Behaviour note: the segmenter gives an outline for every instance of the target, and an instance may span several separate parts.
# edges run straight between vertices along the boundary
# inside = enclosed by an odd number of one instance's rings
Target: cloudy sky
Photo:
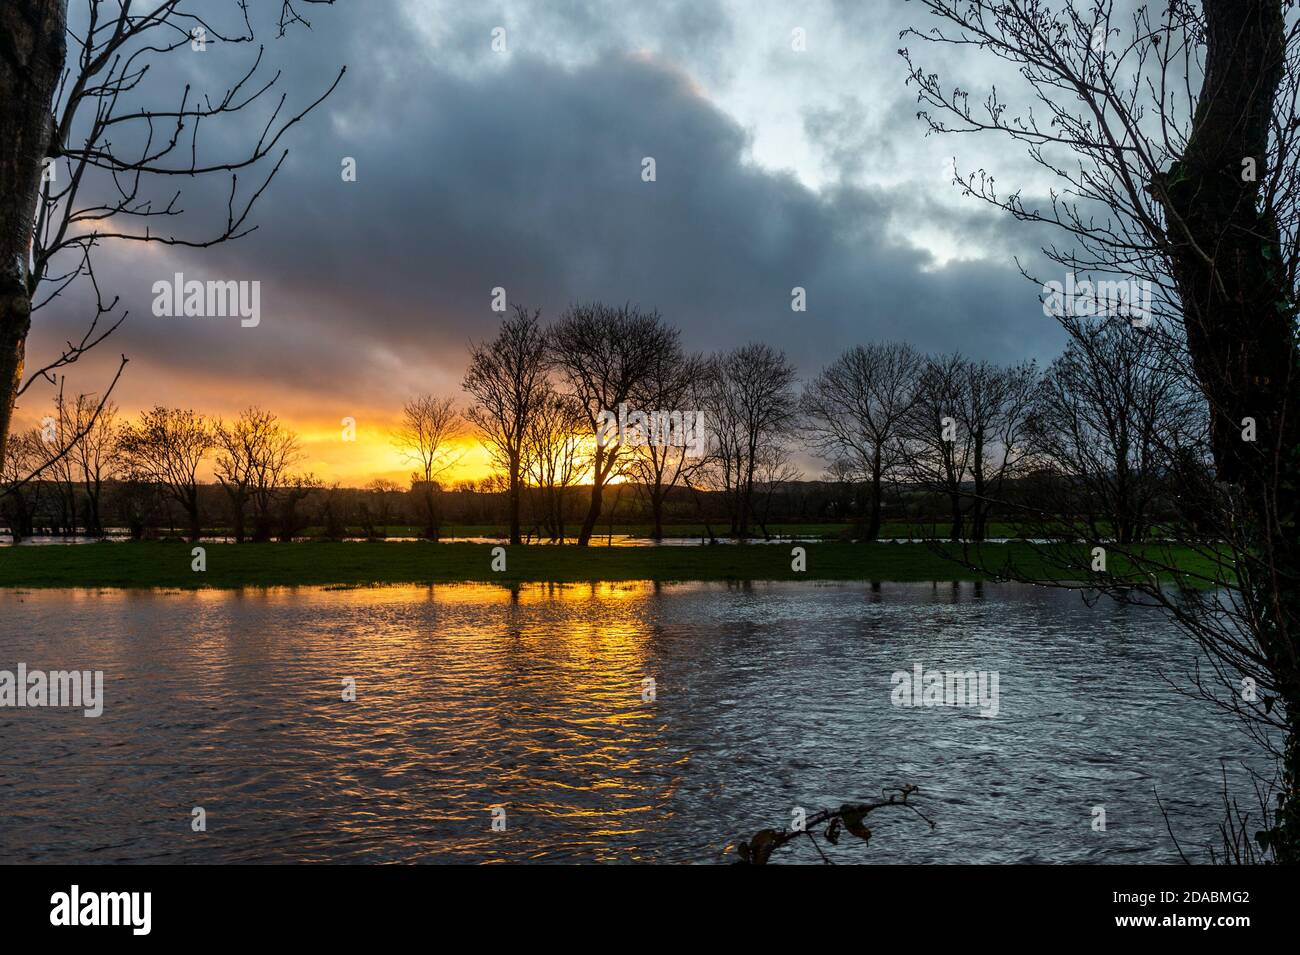
[[[640,4],[599,0],[537,0],[505,3],[429,0],[342,0],[333,7],[310,9],[311,30],[265,31],[266,64],[280,72],[289,110],[314,100],[344,63],[348,72],[334,95],[286,136],[291,155],[254,212],[260,229],[235,243],[199,251],[132,243],[102,250],[100,284],[131,311],[126,323],[98,355],[75,366],[67,391],[102,389],[121,351],[132,360],[114,395],[126,411],[162,402],[230,417],[253,402],[280,414],[302,432],[311,471],[350,483],[407,471],[386,437],[403,399],[417,392],[458,393],[469,341],[493,334],[492,288],[553,316],[574,300],[630,301],[657,310],[681,328],[687,347],[708,352],[759,339],[783,348],[805,375],[854,344],[901,338],[928,352],[954,350],[990,360],[1051,359],[1061,338],[1012,260],[1034,262],[1043,237],[959,193],[951,183],[953,161],[1034,188],[1033,172],[1012,144],[961,137],[926,137],[898,50],[900,29],[928,25],[917,5],[899,0],[825,0],[803,4],[694,0]],[[260,281],[261,323],[248,329],[232,318],[155,317],[152,284],[177,272],[188,278]],[[205,51],[180,50],[155,69],[148,95],[164,101],[185,85],[219,94],[256,56],[256,46],[210,43]],[[38,314],[30,349],[33,364],[82,331],[88,303],[73,292]],[[224,219],[229,180],[184,181],[182,233],[199,236]],[[265,123],[273,98],[204,130],[199,146],[213,156],[235,154]],[[952,83],[978,89],[990,79],[979,62],[912,42],[911,49]],[[30,422],[53,396],[33,387],[19,412]],[[344,416],[358,420],[357,442],[339,441]],[[807,312],[790,310],[793,286],[807,288]],[[642,182],[642,158],[655,158],[657,180]],[[357,181],[340,176],[344,157],[356,159]],[[504,28],[506,52],[492,49],[497,27]],[[212,0],[216,16],[234,7],[228,0]],[[795,29],[803,30],[805,50],[792,49]]]

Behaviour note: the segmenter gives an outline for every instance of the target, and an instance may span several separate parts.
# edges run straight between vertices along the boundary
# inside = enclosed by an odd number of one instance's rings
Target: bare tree
[[[158,486],[183,509],[187,519],[190,539],[196,542],[201,535],[201,524],[197,474],[202,462],[215,445],[215,426],[210,420],[187,409],[175,409],[159,406],[141,413],[136,421],[124,424],[119,437],[125,469],[132,478]]]
[[[803,390],[802,407],[813,436],[827,460],[842,460],[852,464],[859,479],[868,483],[870,498],[864,537],[870,540],[880,535],[883,482],[897,476],[904,462],[902,443],[904,426],[916,402],[922,359],[911,347],[900,343],[853,347],[825,369]]]
[[[783,353],[764,344],[751,343],[709,359],[703,377],[703,401],[709,426],[710,452],[709,477],[728,502],[733,534],[742,539],[748,537],[754,512],[755,481],[765,462],[772,467],[784,460],[783,447],[793,427],[798,406],[794,370]]]
[[[498,467],[505,472],[508,491],[508,512],[510,543],[521,544],[520,521],[524,450],[529,424],[548,393],[547,373],[548,361],[546,336],[540,325],[540,309],[531,312],[516,304],[493,340],[470,344],[470,366],[461,386],[474,399],[465,416],[477,429]]]
[[[55,413],[53,417],[53,440],[47,440],[48,462],[43,470],[43,479],[52,485],[58,504],[57,532],[65,536],[74,536],[77,530],[77,483],[74,462],[75,449],[79,442],[72,409],[60,388],[55,400]]]
[[[1067,245],[1042,250],[1067,272],[1145,282],[1152,293],[1150,325],[1193,377],[1209,408],[1211,461],[1220,486],[1204,492],[1232,561],[1221,563],[1219,605],[1191,614],[1196,595],[1170,594],[1152,586],[1124,587],[1163,608],[1202,644],[1219,670],[1224,704],[1258,726],[1283,731],[1282,776],[1276,817],[1261,838],[1279,861],[1300,861],[1300,471],[1300,398],[1295,327],[1300,240],[1300,27],[1287,0],[1204,0],[1118,7],[1110,0],[1049,6],[1035,0],[921,0],[932,23],[903,37],[979,50],[1030,86],[1033,102],[1023,107],[1004,101],[1001,85],[983,97],[945,85],[902,50],[931,132],[993,133],[1020,142],[1056,186],[1041,204],[1024,199],[1020,190],[1001,193],[983,170],[954,177],[966,192],[1028,222],[1046,223],[1067,236]],[[1251,706],[1234,699],[1239,678],[1255,679],[1262,690]]]
[[[419,497],[424,519],[424,536],[436,541],[439,535],[441,517],[439,503],[441,491],[438,479],[459,461],[461,456],[455,449],[455,443],[463,434],[463,419],[453,398],[436,398],[431,395],[420,395],[404,403],[401,421],[393,436],[393,442],[408,463],[416,467],[411,476],[411,490]]]
[[[524,441],[523,471],[527,481],[535,487],[538,522],[553,542],[564,542],[566,501],[570,488],[575,487],[589,466],[589,460],[586,417],[581,407],[568,395],[548,393],[538,405],[528,424]]]
[[[256,440],[254,433],[255,425],[249,419],[249,412],[244,412],[232,427],[218,421],[215,429],[215,437],[218,450],[214,472],[215,476],[229,499],[231,510],[232,534],[236,543],[244,543],[246,535],[247,503],[250,496],[254,475],[256,451],[253,446]]]
[[[705,460],[697,472],[683,476],[685,483],[691,488],[710,540],[714,538],[701,492],[708,492],[714,500],[721,500],[729,525],[729,532],[732,537],[739,535],[745,476],[749,468],[747,453],[749,446],[740,402],[736,400],[725,373],[722,356],[715,355],[707,358],[697,387],[701,405],[706,409],[708,428]]]
[[[912,482],[947,499],[951,523],[951,539],[985,540],[989,506],[1000,497],[1009,479],[1021,476],[1031,457],[1027,435],[1033,414],[1038,373],[1032,361],[1002,368],[987,362],[976,362],[954,354],[927,359],[917,385],[913,407],[904,419],[903,436],[904,473]]]
[[[791,448],[786,442],[777,442],[766,446],[759,451],[754,474],[753,517],[766,540],[771,540],[773,536],[768,527],[773,501],[778,492],[803,479],[803,473],[791,459]]]
[[[292,467],[301,460],[301,451],[296,437],[282,425],[275,414],[251,406],[241,413],[232,425],[217,423],[214,427],[214,438],[218,452],[213,472],[230,499],[234,537],[237,543],[245,541],[247,505],[252,503],[254,512],[254,541],[270,541],[274,516],[274,499]]]
[[[48,458],[48,451],[40,430],[34,428],[24,432],[12,434],[9,454],[0,468],[0,486],[10,492],[0,495],[0,514],[8,525],[12,540],[16,544],[34,533],[34,518],[38,508],[43,484],[38,481],[25,481],[26,476],[41,467]]]
[[[691,434],[690,439],[696,446],[688,446],[687,431],[692,429],[698,412],[703,413],[697,387],[704,371],[704,359],[687,353],[675,342],[674,346],[652,355],[641,387],[634,399],[655,420],[644,442],[631,450],[626,472],[636,480],[638,489],[649,502],[652,524],[651,539],[662,540],[665,502],[671,491],[706,463],[707,434]]]
[[[1035,399],[1039,377],[1033,361],[1002,367],[985,362],[970,362],[966,367],[965,403],[959,413],[959,427],[969,438],[972,494],[970,538],[976,541],[985,540],[988,513],[991,503],[1000,499],[1009,480],[1023,476],[1032,460],[1032,448],[1029,437],[1035,414]]]
[[[644,393],[647,380],[659,355],[679,351],[679,332],[665,324],[657,312],[645,312],[631,305],[616,307],[596,303],[570,307],[555,326],[550,338],[552,359],[570,395],[584,411],[593,437],[601,430],[602,414],[613,414]],[[592,490],[588,512],[579,531],[578,545],[587,545],[601,514],[604,489],[630,455],[620,435],[603,445],[598,440],[592,456]]]
[[[1089,540],[1132,544],[1148,535],[1160,497],[1166,493],[1165,479],[1173,448],[1191,448],[1201,431],[1198,400],[1188,389],[1189,382],[1166,358],[1153,337],[1112,321],[1082,328],[1048,369],[1039,391],[1032,439],[1042,464],[1054,469],[1064,500],[1049,513],[1069,514],[1087,525]]]
[[[104,242],[150,242],[201,249],[251,232],[250,212],[288,154],[278,148],[284,135],[335,88],[344,71],[319,98],[302,109],[283,115],[284,97],[269,111],[262,134],[250,150],[232,156],[200,152],[198,131],[271,97],[280,74],[262,79],[260,51],[224,92],[198,96],[189,85],[176,89],[174,105],[161,105],[163,93],[152,80],[167,55],[188,55],[192,44],[251,44],[255,38],[249,3],[232,4],[229,24],[183,0],[162,0],[139,12],[129,3],[92,0],[70,22],[67,0],[7,0],[0,8],[0,281],[0,462],[2,466],[16,398],[33,382],[77,361],[121,324],[116,298],[105,300],[95,279],[93,254]],[[33,314],[84,275],[96,300],[86,334],[24,380],[26,341]],[[231,182],[225,221],[199,236],[155,226],[175,224],[184,209],[172,183],[195,177],[226,177]],[[276,28],[281,35],[291,23],[308,24],[294,7],[333,0],[282,0]],[[241,194],[237,174],[270,165],[268,173]],[[235,142],[218,134],[204,142]]]
[[[254,541],[263,542],[272,540],[275,515],[282,498],[293,493],[300,479],[292,471],[303,460],[303,453],[296,434],[286,428],[272,415],[264,429],[252,485],[252,498],[254,517]]]
[[[105,481],[115,477],[120,465],[120,450],[118,446],[117,407],[112,401],[102,403],[91,396],[79,395],[72,406],[72,425],[74,433],[79,435],[72,449],[72,455],[86,498],[86,514],[85,527],[88,535],[97,536],[104,534],[102,501]]]
[[[926,359],[916,387],[914,402],[900,423],[901,472],[915,485],[942,496],[947,500],[950,520],[950,538],[955,541],[963,539],[968,498],[963,489],[970,474],[974,442],[971,429],[957,427],[968,401],[969,361],[954,353]]]

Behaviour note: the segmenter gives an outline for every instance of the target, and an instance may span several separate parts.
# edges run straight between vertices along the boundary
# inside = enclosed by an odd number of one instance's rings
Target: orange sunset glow
[[[344,439],[343,415],[333,420],[307,415],[297,418],[279,414],[282,424],[297,435],[302,454],[297,470],[313,474],[327,484],[337,482],[343,486],[360,487],[376,479],[390,480],[405,488],[411,476],[411,467],[392,440],[397,418],[376,413],[372,416],[356,415],[355,440]],[[450,456],[454,462],[439,478],[445,486],[464,480],[478,481],[492,474],[489,452],[471,433],[455,440]],[[46,412],[32,402],[15,417],[18,427],[37,428]],[[213,460],[209,457],[198,474],[202,480],[214,481]],[[141,408],[120,407],[119,418],[130,420]],[[241,409],[236,409],[222,418],[233,418]]]

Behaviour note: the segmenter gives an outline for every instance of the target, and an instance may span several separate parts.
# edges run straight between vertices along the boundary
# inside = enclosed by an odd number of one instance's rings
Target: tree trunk
[[[961,496],[959,492],[955,492],[950,495],[951,523],[950,539],[954,542],[960,541],[964,532],[964,517],[961,505]]]
[[[881,500],[882,496],[881,481],[882,476],[881,457],[877,450],[872,463],[870,489],[868,522],[866,539],[873,542],[878,538],[881,527]]]
[[[740,504],[740,521],[737,534],[739,539],[743,540],[749,537],[749,521],[752,505],[753,478],[755,469],[756,446],[751,442],[749,449],[746,472]]]
[[[1194,369],[1210,404],[1212,447],[1218,478],[1234,487],[1247,511],[1248,536],[1261,558],[1272,548],[1261,580],[1243,579],[1242,586],[1253,591],[1264,613],[1257,634],[1291,725],[1284,756],[1282,792],[1269,841],[1279,862],[1300,862],[1300,669],[1296,668],[1300,645],[1300,534],[1295,523],[1300,506],[1300,404],[1296,397],[1295,303],[1281,261],[1280,225],[1259,207],[1260,185],[1268,181],[1268,144],[1275,97],[1283,74],[1284,22],[1280,0],[1203,0],[1207,26],[1204,79],[1188,142],[1181,160],[1153,178],[1150,189],[1166,210],[1174,276],[1183,307],[1186,335]],[[1253,443],[1242,438],[1245,418],[1255,421],[1257,438]],[[1256,176],[1245,176],[1246,159],[1253,160]]]
[[[427,539],[437,543],[440,537],[442,510],[440,489],[431,485],[428,498],[428,518],[426,530]]]
[[[186,507],[189,527],[189,537],[191,542],[195,543],[199,542],[201,535],[201,523],[197,499],[192,502],[188,503]]]
[[[603,448],[598,446],[595,453],[593,468],[593,483],[588,512],[583,521],[579,534],[577,543],[581,546],[587,546],[600,516],[603,504],[603,487],[612,469],[612,461],[607,458]]]
[[[254,515],[252,541],[256,543],[264,543],[271,542],[275,535],[275,520],[268,506],[266,510],[257,510]],[[292,528],[289,535],[292,536]]]
[[[593,533],[602,509],[603,484],[599,470],[599,462],[597,462],[597,470],[594,474],[592,492],[588,512],[581,527],[577,543],[581,546],[587,546]]]
[[[881,503],[881,489],[879,479],[872,481],[870,497],[868,523],[865,538],[870,541],[875,541],[879,536],[882,524],[881,515],[882,508]]]
[[[518,454],[512,454],[509,461],[508,496],[509,540],[510,544],[515,545],[521,544],[521,524],[520,463]]]
[[[29,261],[32,230],[46,156],[50,153],[53,124],[51,106],[54,89],[63,68],[66,49],[66,0],[5,0],[0,5],[0,467],[3,467],[16,396],[23,375],[26,338],[30,327],[31,295]]]
[[[87,486],[88,508],[87,532],[89,536],[100,537],[104,536],[104,532],[101,515],[100,506],[101,488],[97,487],[92,488]]]
[[[664,497],[664,492],[661,485],[656,485],[651,492],[651,502],[653,527],[651,538],[657,542],[663,540],[663,529],[662,525]]]

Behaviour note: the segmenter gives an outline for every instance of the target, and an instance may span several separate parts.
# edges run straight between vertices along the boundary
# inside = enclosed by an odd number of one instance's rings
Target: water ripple
[[[845,846],[842,859],[881,862],[1113,862],[1177,860],[1151,790],[1157,784],[1182,836],[1209,840],[1218,816],[1221,758],[1237,763],[1249,746],[1227,718],[1171,690],[1158,673],[1182,674],[1194,659],[1190,644],[1154,613],[1107,605],[1088,608],[1074,594],[1010,585],[622,584],[456,586],[199,592],[46,591],[0,593],[0,667],[103,669],[107,701],[100,719],[58,710],[0,710],[0,862],[189,862],[722,861],[733,838],[790,821],[794,805],[814,809],[874,795],[884,784],[917,783],[939,827],[933,833],[903,817],[881,820],[870,848]],[[928,668],[994,670],[1000,673],[1000,713],[989,720],[968,709],[892,707],[889,674],[919,663]],[[1090,831],[1095,805],[1107,806],[1107,832]],[[191,832],[191,809],[207,811],[207,832]],[[506,829],[492,831],[493,806],[505,807]],[[343,680],[355,680],[357,701],[342,700]],[[641,698],[646,678],[655,680],[655,701]]]

